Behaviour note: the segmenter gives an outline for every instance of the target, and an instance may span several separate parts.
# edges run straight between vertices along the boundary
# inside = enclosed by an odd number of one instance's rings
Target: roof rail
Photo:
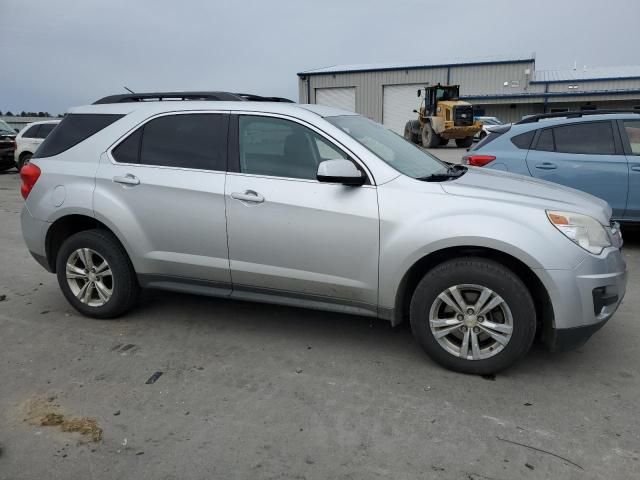
[[[535,123],[542,119],[557,118],[579,118],[584,116],[606,114],[614,114],[629,113],[640,114],[640,110],[637,109],[633,110],[626,110],[605,109],[601,110],[590,110],[578,111],[558,112],[532,115],[524,118],[514,124],[520,124]]]
[[[102,104],[125,103],[151,101],[178,100],[197,100],[220,101],[240,101],[245,100],[238,96],[232,93],[224,92],[151,92],[147,93],[140,93],[113,95],[101,98],[92,104]]]
[[[239,93],[235,93],[235,95],[239,96],[248,101],[269,102],[295,103],[294,101],[283,97],[269,97],[261,96],[253,94]]]
[[[103,97],[92,104],[106,104],[157,101],[191,100],[210,101],[250,101],[273,102],[285,102],[294,103],[293,101],[280,97],[267,97],[250,94],[223,92],[149,92],[145,93],[137,93],[113,95]]]

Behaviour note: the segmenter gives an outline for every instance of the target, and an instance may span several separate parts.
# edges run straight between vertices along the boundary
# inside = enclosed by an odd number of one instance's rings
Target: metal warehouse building
[[[426,65],[347,65],[322,68],[299,72],[299,102],[322,104],[356,112],[374,120],[401,134],[407,121],[417,117],[412,111],[418,107],[417,89],[426,85],[445,84],[459,84],[461,99],[473,103],[476,115],[495,116],[506,122],[516,121],[528,114],[571,110],[603,108],[640,108],[640,66],[613,67],[560,70],[535,70],[535,56]]]

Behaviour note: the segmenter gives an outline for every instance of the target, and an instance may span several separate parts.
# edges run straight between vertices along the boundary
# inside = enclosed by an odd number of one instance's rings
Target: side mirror
[[[343,159],[338,159],[334,160],[326,160],[321,162],[318,166],[317,175],[318,182],[339,183],[351,186],[360,186],[365,183],[366,177],[351,161]]]
[[[417,97],[420,97],[421,95],[421,89],[417,90]]]

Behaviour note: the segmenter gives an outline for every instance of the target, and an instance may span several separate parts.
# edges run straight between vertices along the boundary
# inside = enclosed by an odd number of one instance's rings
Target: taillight
[[[482,167],[495,160],[496,158],[495,156],[487,155],[469,155],[464,157],[466,158],[468,164],[473,166]]]
[[[41,173],[40,168],[36,165],[31,163],[27,163],[20,171],[20,176],[22,181],[21,192],[23,198],[26,199],[30,193],[38,179]]]

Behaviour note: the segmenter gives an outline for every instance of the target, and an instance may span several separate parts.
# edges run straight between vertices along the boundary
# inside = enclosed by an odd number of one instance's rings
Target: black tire
[[[487,134],[483,129],[479,134],[479,138],[480,140],[484,139],[487,135]]]
[[[455,140],[457,147],[462,148],[466,148],[470,147],[473,143],[473,137],[471,136],[472,137],[468,137],[461,139],[457,139]]]
[[[415,143],[413,139],[413,135],[411,122],[410,121],[405,124],[404,130],[404,134],[403,135],[406,140]]]
[[[415,144],[419,144],[421,140],[420,135],[414,132],[419,129],[419,121],[410,121],[406,123],[404,131],[404,138],[409,141]]]
[[[445,146],[448,145],[449,141],[449,139],[444,138],[440,137],[440,141],[439,145],[441,146]]]
[[[20,155],[17,166],[18,171],[19,171],[28,163],[29,163],[32,157],[32,153],[26,152]]]
[[[481,375],[495,373],[512,365],[529,351],[535,336],[536,328],[536,318],[534,304],[530,294],[523,282],[510,270],[495,261],[474,257],[461,257],[438,265],[426,274],[417,286],[412,298],[410,308],[410,321],[413,334],[427,354],[435,361],[446,368],[459,372]],[[471,284],[489,288],[503,299],[512,314],[512,336],[500,352],[488,358],[474,360],[462,358],[451,353],[438,343],[431,330],[429,322],[429,312],[441,293],[453,286]]]
[[[58,252],[56,263],[57,278],[61,289],[68,302],[77,310],[86,316],[102,319],[114,318],[121,315],[133,307],[138,297],[140,289],[133,267],[125,250],[116,238],[110,232],[96,229],[78,232],[64,241]],[[111,287],[112,293],[108,300],[102,306],[92,306],[79,300],[73,292],[66,276],[66,265],[72,254],[78,249],[88,248],[92,250],[107,262],[112,274]]]
[[[422,143],[423,147],[428,148],[434,148],[440,144],[440,138],[435,132],[430,124],[431,123],[425,123],[422,130]]]

